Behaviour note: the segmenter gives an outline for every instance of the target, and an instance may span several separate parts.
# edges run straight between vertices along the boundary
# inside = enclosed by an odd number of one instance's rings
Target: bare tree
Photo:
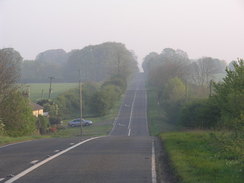
[[[214,79],[215,76],[214,75],[218,73],[222,72],[223,64],[220,60],[211,58],[212,57],[203,57],[194,62],[190,65],[190,77],[193,83],[203,87],[209,84],[210,80]]]

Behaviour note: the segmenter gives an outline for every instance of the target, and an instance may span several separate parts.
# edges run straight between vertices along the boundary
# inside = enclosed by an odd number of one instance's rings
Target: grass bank
[[[238,149],[238,151],[234,150],[234,152],[229,152],[223,144],[219,144],[212,136],[213,133],[211,133],[208,131],[193,131],[191,132],[185,132],[163,133],[160,134],[160,138],[163,142],[165,149],[169,155],[170,159],[171,166],[179,179],[183,183],[239,183],[243,182],[244,178],[243,154],[244,154],[243,150]],[[232,143],[233,148],[228,149],[235,149],[236,144]]]

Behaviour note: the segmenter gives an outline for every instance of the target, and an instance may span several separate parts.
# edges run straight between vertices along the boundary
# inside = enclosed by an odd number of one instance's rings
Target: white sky
[[[169,47],[176,49],[181,49],[187,52],[190,58],[199,58],[203,56],[210,56],[225,60],[229,62],[238,58],[244,58],[244,0],[0,0],[0,48],[8,47],[12,47],[18,51],[26,59],[34,59],[37,54],[48,49],[53,49],[62,48],[69,52],[72,49],[80,49],[88,45],[99,44],[103,42],[110,41],[121,42],[125,44],[128,49],[134,50],[139,59],[139,63],[151,51],[161,52],[164,48]]]

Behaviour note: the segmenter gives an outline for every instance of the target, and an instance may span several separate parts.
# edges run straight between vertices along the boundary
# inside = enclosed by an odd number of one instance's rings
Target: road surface
[[[146,107],[147,103],[143,75],[138,75],[129,85],[119,112],[117,117],[114,122],[113,128],[108,136],[84,139],[85,138],[75,138],[45,139],[32,141],[0,147],[0,182],[39,183],[75,183],[79,182],[90,183],[156,183],[155,163],[153,139],[149,136],[148,131]]]

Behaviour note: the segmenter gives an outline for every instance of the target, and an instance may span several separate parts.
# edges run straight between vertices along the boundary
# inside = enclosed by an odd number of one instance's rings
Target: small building
[[[39,115],[43,115],[44,114],[43,109],[43,107],[35,103],[31,102],[30,104],[32,108],[33,114],[34,116],[38,117]]]

